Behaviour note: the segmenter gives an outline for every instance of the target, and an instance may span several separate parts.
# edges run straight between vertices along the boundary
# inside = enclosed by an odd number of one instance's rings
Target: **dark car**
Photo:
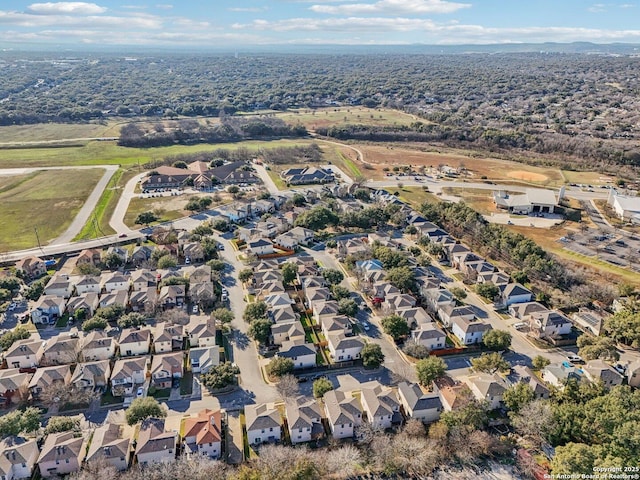
[[[172,382],[172,388],[179,388],[180,386],[180,379],[178,378],[174,378]]]
[[[300,383],[304,383],[309,381],[309,378],[307,377],[297,377],[297,382]]]

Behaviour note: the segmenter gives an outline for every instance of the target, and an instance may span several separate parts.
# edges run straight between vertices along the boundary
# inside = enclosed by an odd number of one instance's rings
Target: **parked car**
[[[136,397],[139,398],[143,397],[144,395],[144,389],[143,387],[139,387],[137,390]]]
[[[569,352],[566,357],[570,362],[575,363],[584,363],[584,362],[583,358],[576,354]]]
[[[364,321],[362,321],[361,324],[365,331],[369,331],[370,330],[370,326],[368,322]]]
[[[199,309],[197,305],[193,305],[192,309],[192,313],[195,314],[197,314],[199,311]]]

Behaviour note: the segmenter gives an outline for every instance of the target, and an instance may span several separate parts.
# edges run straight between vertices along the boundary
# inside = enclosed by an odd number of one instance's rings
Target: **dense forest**
[[[152,55],[130,58],[96,54],[73,58],[10,52],[4,52],[0,58],[0,126],[51,121],[83,121],[111,116],[214,116],[265,109],[280,110],[338,105],[382,106],[406,110],[423,120],[405,131],[372,132],[360,126],[326,133],[335,137],[380,140],[417,139],[462,146],[472,144],[488,149],[529,149],[561,159],[582,160],[592,168],[615,164],[640,165],[640,147],[636,144],[640,128],[638,72],[640,57],[538,53],[430,55],[408,54],[331,55],[257,54],[236,57],[229,55]]]

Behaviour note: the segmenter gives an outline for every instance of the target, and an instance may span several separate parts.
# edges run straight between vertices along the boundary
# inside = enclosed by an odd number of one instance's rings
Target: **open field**
[[[0,168],[51,166],[95,165],[114,164],[125,166],[143,165],[166,156],[184,153],[206,152],[218,149],[225,149],[234,150],[240,148],[245,148],[256,151],[262,148],[270,148],[292,146],[312,143],[312,140],[297,140],[249,141],[236,143],[206,144],[184,146],[180,145],[154,148],[131,148],[118,146],[115,141],[92,141],[83,146],[52,148],[22,148],[1,150],[0,159]]]
[[[97,183],[104,173],[103,169],[90,169],[88,170],[71,170],[61,171],[57,170],[41,171],[26,175],[12,176],[13,184],[4,184],[0,196],[0,203],[3,207],[0,211],[0,250],[10,250],[28,248],[38,246],[34,228],[37,228],[41,244],[45,244],[61,235],[70,224]]]
[[[274,114],[275,116],[291,124],[302,124],[309,130],[314,130],[318,128],[353,124],[376,125],[380,126],[391,125],[408,125],[417,120],[414,116],[400,111],[382,108],[378,109],[374,109],[363,107],[330,107],[319,109],[302,109]],[[427,123],[424,119],[420,121]]]
[[[353,145],[363,152],[365,161],[373,164],[375,168],[375,173],[369,171],[366,175],[371,178],[380,179],[384,177],[383,168],[403,165],[422,166],[435,168],[439,165],[448,165],[452,167],[459,167],[463,166],[471,173],[474,180],[479,180],[485,177],[491,180],[509,181],[520,180],[530,183],[534,186],[546,187],[561,186],[564,182],[564,178],[559,170],[551,168],[542,168],[504,160],[471,156],[458,152],[434,151],[421,151],[417,149],[403,147],[395,144],[387,144],[385,145]],[[354,154],[349,156],[353,159]]]
[[[404,187],[401,189],[391,187],[384,189],[392,194],[398,193],[398,198],[403,201],[408,203],[417,209],[425,202],[437,202],[441,201],[438,197],[420,187]]]
[[[463,188],[443,187],[442,190],[443,194],[458,197],[475,210],[482,214],[488,214],[498,211],[494,204],[490,190],[486,190],[467,188]]]
[[[562,170],[562,174],[565,178],[567,183],[594,185],[613,185],[616,179],[613,177],[596,172],[590,172],[574,171]]]
[[[91,123],[70,124],[50,123],[46,123],[30,125],[18,125],[4,126],[0,127],[0,144],[4,143],[25,142],[52,141],[76,138],[88,138],[110,136],[117,136],[117,130],[112,129],[114,122],[108,122],[101,123],[93,122]]]

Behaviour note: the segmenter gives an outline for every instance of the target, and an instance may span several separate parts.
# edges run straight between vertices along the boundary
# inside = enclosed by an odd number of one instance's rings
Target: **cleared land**
[[[104,123],[66,124],[52,123],[28,125],[22,125],[6,126],[0,127],[0,143],[29,142],[51,141],[75,138],[88,138],[110,136],[117,136],[117,130],[110,128],[115,124],[112,122]],[[109,130],[112,134],[106,134]]]
[[[13,183],[4,182],[0,192],[0,203],[3,207],[0,211],[0,250],[4,251],[28,248],[37,246],[35,231],[37,229],[41,244],[46,244],[60,235],[70,224],[97,183],[104,173],[103,169],[91,169],[87,170],[69,170],[63,171],[53,170],[41,171],[30,174],[9,177]]]
[[[612,177],[596,172],[590,172],[574,171],[562,170],[562,174],[566,180],[567,183],[594,185],[612,185],[616,179]]]
[[[390,125],[408,125],[418,120],[414,116],[400,111],[388,109],[373,109],[362,107],[331,107],[333,108],[315,109],[302,109],[280,113],[276,113],[275,116],[291,124],[302,124],[309,130],[314,130],[322,127],[339,126],[351,124],[358,124],[383,126]],[[424,123],[427,121],[420,120]]]

